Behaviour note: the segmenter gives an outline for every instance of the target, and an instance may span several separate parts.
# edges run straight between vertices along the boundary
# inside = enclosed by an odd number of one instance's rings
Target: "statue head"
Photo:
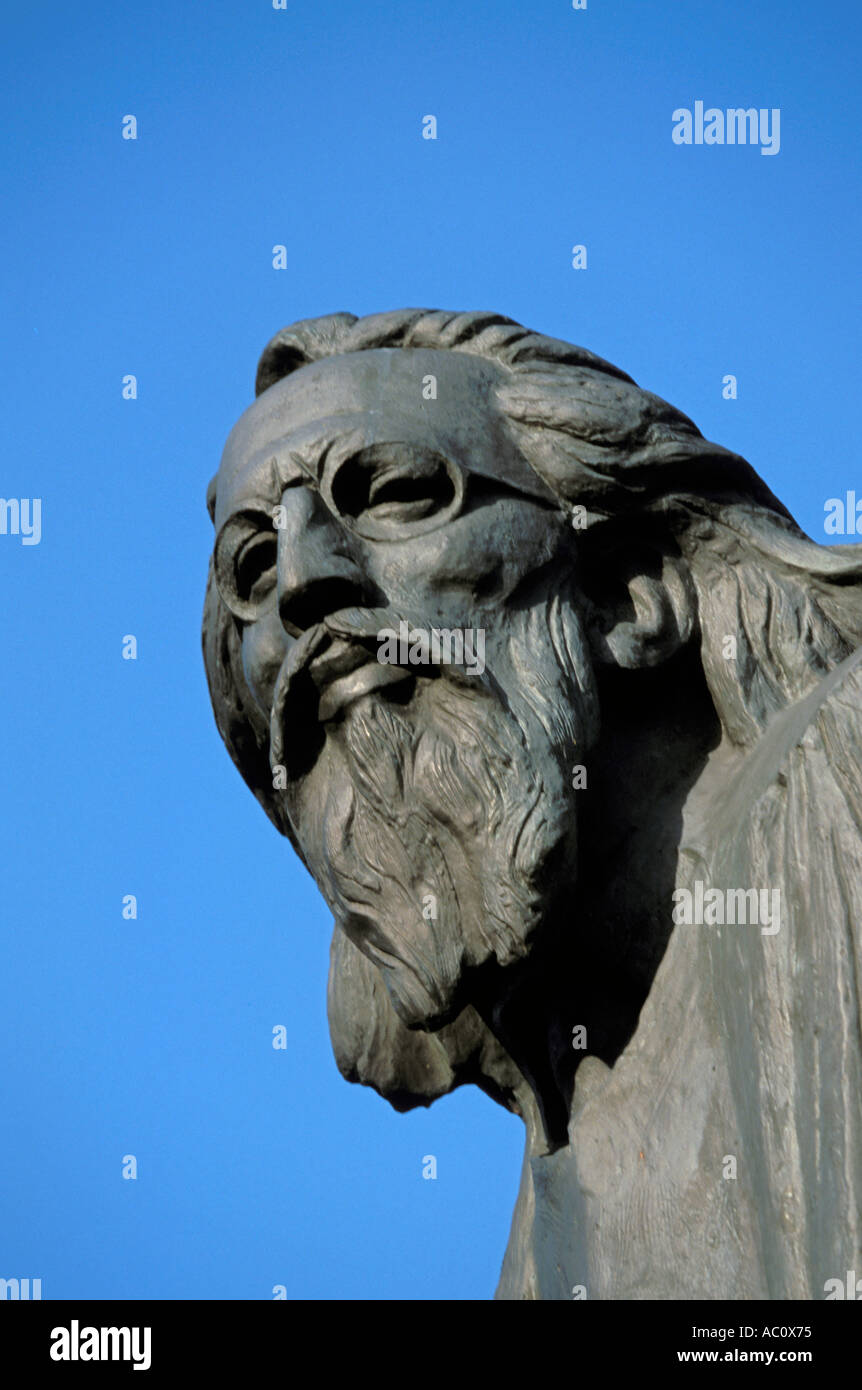
[[[259,362],[255,399],[229,436],[208,500],[216,531],[204,620],[205,661],[218,728],[245,781],[313,875],[335,918],[329,990],[330,1027],[343,1074],[374,1086],[400,1108],[425,1102],[470,1079],[516,1109],[520,1074],[541,1087],[550,1015],[530,992],[535,961],[572,966],[578,989],[600,998],[604,1044],[611,1056],[627,1037],[670,930],[648,911],[634,922],[611,878],[628,873],[641,895],[649,873],[608,793],[610,781],[658,764],[668,739],[680,739],[680,800],[716,745],[751,748],[771,717],[860,641],[859,562],[850,549],[815,547],[744,459],[705,440],[689,419],[599,357],[495,315],[411,310],[365,317],[339,314],[294,324],[271,339]],[[505,1015],[515,984],[522,1032],[544,1033],[543,1059],[511,1044]],[[673,816],[665,809],[656,860],[673,851]]]

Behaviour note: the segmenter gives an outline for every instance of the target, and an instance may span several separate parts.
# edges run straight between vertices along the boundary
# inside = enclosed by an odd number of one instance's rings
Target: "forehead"
[[[494,390],[508,374],[502,367],[469,354],[437,349],[372,349],[325,359],[304,367],[270,387],[242,416],[228,436],[217,479],[216,529],[247,497],[272,495],[274,482],[273,457],[286,465],[291,448],[349,431],[360,431],[363,442],[414,442],[449,452],[466,465],[480,454],[490,469],[501,454],[514,452],[492,398]],[[428,376],[435,377],[435,399],[429,399]]]

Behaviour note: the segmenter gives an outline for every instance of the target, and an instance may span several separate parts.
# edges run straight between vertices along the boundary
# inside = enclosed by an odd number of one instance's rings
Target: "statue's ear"
[[[671,541],[633,539],[630,531],[624,544],[618,540],[596,552],[588,565],[587,593],[590,604],[588,625],[594,658],[599,663],[631,670],[663,664],[689,642],[696,625],[696,594],[687,566]]]

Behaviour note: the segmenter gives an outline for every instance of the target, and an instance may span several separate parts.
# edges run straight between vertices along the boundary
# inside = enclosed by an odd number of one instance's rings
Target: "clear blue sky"
[[[495,310],[599,352],[693,417],[705,434],[749,458],[810,534],[822,540],[825,499],[862,485],[857,424],[860,391],[859,8],[852,0],[593,1],[580,13],[564,0],[290,0],[284,12],[265,0],[45,3],[6,10],[2,66],[3,448],[0,495],[43,499],[40,544],[0,535],[3,604],[3,922],[0,1276],[42,1278],[44,1297],[268,1298],[283,1283],[290,1297],[487,1298],[494,1292],[519,1180],[521,1123],[472,1089],[404,1117],[337,1074],[327,1037],[325,992],[331,920],[312,883],[234,772],[213,725],[198,646],[210,532],[203,496],[229,428],[251,399],[256,358],[269,336],[290,320],[340,310],[364,313],[405,306]],[[674,145],[671,113],[694,104],[781,108],[781,150]],[[138,921],[122,920],[121,897],[138,895]],[[125,633],[138,637],[138,661],[120,659]],[[588,246],[588,270],[571,269],[573,244]],[[138,376],[138,400],[120,398],[124,374]],[[121,1179],[123,1155],[138,1157],[138,1181]],[[438,1157],[438,1180],[422,1180],[422,1155]],[[738,376],[738,400],[722,400],[722,377]],[[120,138],[124,115],[137,116],[138,141]],[[274,1024],[287,1026],[288,1050],[271,1049]],[[424,115],[437,116],[438,140],[420,138]],[[272,269],[274,244],[287,246],[287,270]]]

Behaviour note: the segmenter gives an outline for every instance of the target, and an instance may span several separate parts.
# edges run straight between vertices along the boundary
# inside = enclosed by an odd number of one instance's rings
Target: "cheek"
[[[269,718],[276,679],[287,652],[289,639],[280,622],[274,604],[272,608],[254,623],[244,626],[242,636],[242,663],[246,681],[255,700],[264,715]]]
[[[465,594],[479,596],[485,601],[504,600],[524,578],[559,554],[561,542],[568,534],[565,518],[517,499],[507,498],[482,506],[446,526],[402,546],[378,547],[374,559],[380,586],[391,599],[415,596],[418,588],[430,594]]]

